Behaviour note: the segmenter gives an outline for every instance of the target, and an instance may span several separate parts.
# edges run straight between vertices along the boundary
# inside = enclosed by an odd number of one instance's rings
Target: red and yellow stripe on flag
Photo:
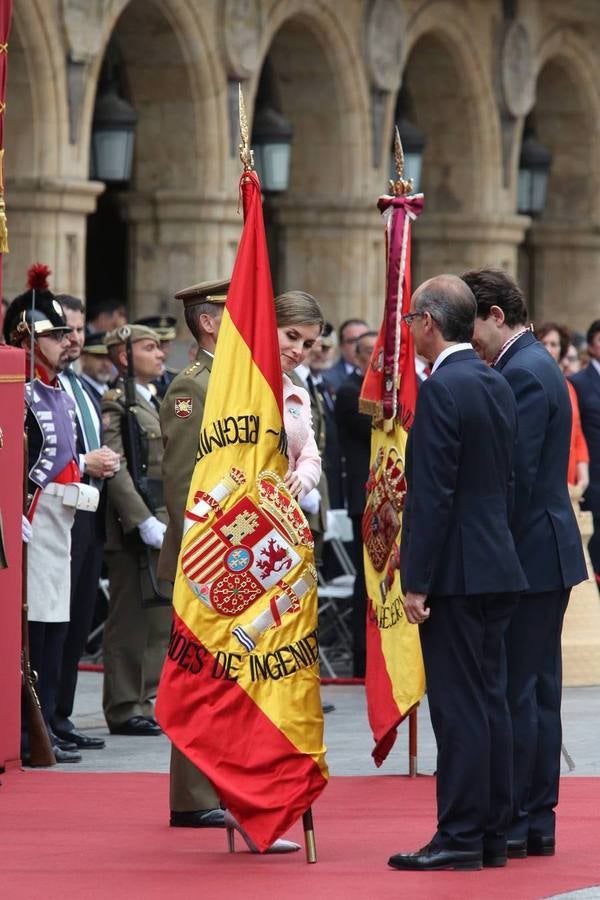
[[[213,782],[220,797],[263,851],[309,807],[326,784],[317,636],[317,599],[312,537],[303,514],[282,483],[287,467],[282,413],[282,379],[259,181],[254,172],[245,172],[241,181],[245,221],[222,320],[199,439],[198,460],[192,479],[174,593],[174,624],[159,689],[156,715],[174,744]]]
[[[371,460],[363,525],[365,572],[367,595],[367,644],[366,689],[369,719],[375,742],[372,754],[378,767],[385,760],[396,739],[398,725],[424,695],[425,682],[418,628],[407,622],[402,605],[399,564],[402,511],[406,489],[404,470],[407,431],[413,420],[416,401],[416,382],[413,345],[410,330],[400,317],[410,309],[411,289],[410,265],[411,223],[422,210],[422,195],[394,197],[386,195],[378,203],[386,224],[386,297],[383,321],[361,393],[361,409],[374,417],[371,446]]]

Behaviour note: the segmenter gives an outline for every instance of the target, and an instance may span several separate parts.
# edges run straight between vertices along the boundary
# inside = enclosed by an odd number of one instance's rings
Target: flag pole
[[[317,859],[316,844],[312,812],[312,808],[310,807],[302,816],[303,827],[305,838],[306,860],[308,864],[316,863]]]
[[[239,109],[239,123],[240,135],[239,154],[243,167],[244,174],[254,171],[254,155],[251,147],[246,107],[240,83],[238,87]],[[312,811],[311,806],[302,814],[302,819],[305,842],[306,863],[313,864],[317,862],[316,844]],[[229,851],[233,851],[233,831],[228,831]]]
[[[418,773],[417,768],[417,736],[418,732],[417,719],[417,705],[409,712],[409,777],[416,777]]]

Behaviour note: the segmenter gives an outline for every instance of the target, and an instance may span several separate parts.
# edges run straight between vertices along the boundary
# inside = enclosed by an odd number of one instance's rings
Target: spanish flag
[[[158,720],[175,745],[213,781],[220,798],[263,851],[309,808],[325,786],[329,775],[325,764],[317,636],[317,598],[312,536],[301,509],[282,483],[288,466],[282,414],[282,378],[259,180],[250,170],[241,179],[245,221],[222,320],[198,444],[197,463],[191,482],[174,593],[174,622],[157,701]]]
[[[367,485],[367,498],[363,521],[363,534],[367,604],[367,637],[366,688],[368,715],[375,742],[372,753],[377,767],[382,764],[395,742],[398,725],[423,696],[425,688],[424,673],[418,628],[408,623],[403,611],[399,567],[399,554],[403,507],[406,490],[404,471],[407,432],[413,420],[417,394],[413,344],[410,330],[401,315],[409,311],[411,296],[411,223],[422,211],[423,195],[401,196],[384,195],[377,202],[385,223],[386,247],[386,295],[383,321],[361,392],[360,405],[362,411],[373,415],[370,470]]]

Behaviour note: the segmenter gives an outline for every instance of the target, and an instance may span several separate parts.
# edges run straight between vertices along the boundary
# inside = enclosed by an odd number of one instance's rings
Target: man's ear
[[[500,307],[496,305],[492,305],[490,308],[489,314],[494,320],[497,327],[502,327],[505,323],[505,318],[504,311]]]
[[[123,349],[118,352],[118,363],[121,368],[125,370],[127,369],[128,363],[127,354],[126,349]]]

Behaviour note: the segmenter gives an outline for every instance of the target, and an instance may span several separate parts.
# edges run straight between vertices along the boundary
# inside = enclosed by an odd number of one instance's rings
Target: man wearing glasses
[[[325,380],[334,395],[350,375],[357,371],[358,363],[356,356],[356,345],[359,338],[370,330],[368,325],[363,319],[351,318],[342,323],[339,330],[340,358],[335,364],[324,373]]]
[[[409,434],[406,457],[407,495],[403,518],[400,567],[406,620],[419,626],[427,682],[430,713],[438,747],[437,782],[437,829],[431,841],[418,852],[395,854],[388,862],[393,868],[407,870],[469,869],[506,865],[506,832],[511,816],[511,777],[512,743],[506,695],[504,635],[520,592],[527,584],[517,556],[508,521],[512,465],[518,416],[512,392],[502,377],[479,359],[471,344],[477,306],[471,290],[456,276],[442,275],[425,282],[413,295],[410,312],[403,318],[411,328],[417,352],[430,362],[433,374],[421,385],[414,423]]]

